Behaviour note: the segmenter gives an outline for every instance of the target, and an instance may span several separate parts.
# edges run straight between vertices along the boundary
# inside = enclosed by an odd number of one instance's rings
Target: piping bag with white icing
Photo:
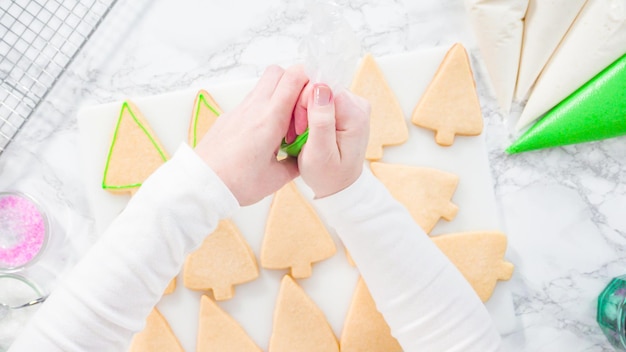
[[[626,53],[626,0],[589,0],[542,72],[517,123],[516,130],[520,131],[524,129],[613,62]]]
[[[486,66],[491,83],[501,110],[504,114],[508,115],[514,95],[519,66],[522,43],[524,20],[529,0],[465,0],[465,4],[468,14],[470,23],[474,31],[480,51]]]
[[[523,100],[527,96],[542,70],[562,40],[588,0],[530,0],[528,10],[525,18],[522,51],[515,95],[516,100]]]
[[[300,49],[304,57],[305,69],[311,83],[323,83],[329,86],[335,95],[348,87],[353,75],[356,65],[361,53],[360,43],[356,35],[344,17],[340,6],[331,1],[321,1],[308,8],[308,14],[311,24],[310,30],[301,43]],[[296,157],[308,139],[308,128],[296,137],[290,144],[284,138],[281,149],[289,155]]]

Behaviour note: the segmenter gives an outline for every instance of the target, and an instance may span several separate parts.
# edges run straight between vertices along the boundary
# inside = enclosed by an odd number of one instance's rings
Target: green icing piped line
[[[626,53],[586,83],[544,115],[545,116],[528,130],[505,151],[510,154],[540,149],[600,140],[626,135]]]
[[[200,103],[203,102],[205,106],[209,108],[216,116],[220,116],[219,112],[212,106],[207,102],[205,97],[203,93],[199,93],[199,100],[197,105],[193,122],[193,136],[192,147],[195,148],[197,144],[197,124],[199,116],[200,110]]]
[[[157,150],[163,161],[166,161],[167,159],[164,153],[158,145],[153,137],[147,130],[145,126],[139,121],[130,107],[129,108],[128,102],[124,101],[120,110],[120,114],[118,118],[106,162],[105,167],[102,184],[102,189],[128,189],[140,187],[143,183],[138,183],[127,185],[107,185],[106,180],[109,168],[111,158],[112,154],[117,138],[123,114],[125,109],[127,109],[134,121],[139,126],[149,139],[153,145]]]
[[[141,187],[142,183],[137,183],[135,184],[134,184],[118,186],[103,185],[103,188],[106,189],[129,189]]]

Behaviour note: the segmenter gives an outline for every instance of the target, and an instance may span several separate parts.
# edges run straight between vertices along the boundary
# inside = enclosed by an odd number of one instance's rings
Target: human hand
[[[369,133],[370,104],[366,100],[348,91],[343,91],[333,98],[332,90],[326,85],[322,84],[307,85],[294,111],[294,119],[293,128],[296,132],[303,131],[306,127],[307,122],[302,122],[304,115],[308,121],[309,134],[307,141],[298,157],[298,165],[301,176],[307,185],[314,191],[316,198],[322,198],[338,192],[351,185],[361,175]]]
[[[292,67],[286,70],[276,66],[270,66],[265,71],[254,88],[239,106],[232,111],[221,115],[196,147],[195,151],[214,171],[231,191],[241,206],[253,204],[276,191],[289,181],[298,176],[298,168],[295,160],[291,158],[278,161],[276,157],[282,139],[286,134],[294,109],[301,93],[309,80],[301,67]]]

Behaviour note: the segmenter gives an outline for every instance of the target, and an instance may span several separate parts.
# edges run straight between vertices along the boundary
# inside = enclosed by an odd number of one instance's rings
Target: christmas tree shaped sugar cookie
[[[262,349],[257,346],[246,333],[242,327],[229,315],[207,296],[203,295],[201,301],[196,352],[228,351],[247,352],[262,352]]]
[[[232,298],[234,294],[234,285],[252,281],[258,277],[259,272],[256,260],[252,250],[233,222],[229,220],[222,220],[215,231],[207,237],[196,251],[188,255],[184,267],[184,285],[188,288],[194,290],[212,290],[215,300],[224,300]]]
[[[269,345],[269,352],[315,352],[319,351],[330,352],[339,351],[338,342],[324,314],[298,284],[290,276],[286,275],[282,279],[273,319],[273,327]]]
[[[102,184],[103,189],[116,193],[134,193],[149,176],[161,165],[167,160],[168,156],[153,132],[148,123],[139,110],[133,103],[126,101],[122,105],[114,132],[106,161]]]
[[[458,211],[458,207],[450,201],[456,189],[459,179],[456,175],[435,169],[382,163],[375,162],[370,165],[372,172],[387,188],[395,199],[405,206],[419,226],[428,234],[440,218],[450,221],[455,217]]]
[[[477,231],[435,236],[430,238],[458,269],[473,288],[483,302],[487,301],[491,296],[498,280],[509,280],[514,268],[513,264],[504,260],[507,244],[507,238],[503,233],[495,231]]]
[[[269,269],[282,269],[291,268],[291,275],[295,278],[305,278],[312,275],[312,263],[326,259],[336,254],[336,247],[332,238],[312,207],[300,193],[297,188],[296,184],[292,181],[275,193],[269,212],[260,258],[262,267]]]
[[[544,115],[542,119],[527,131],[512,145],[507,149],[507,153],[518,153],[527,151],[599,140],[626,135],[626,54],[620,58],[589,81]]]
[[[455,44],[447,53],[429,85],[414,109],[411,119],[415,125],[435,131],[435,141],[442,146],[449,146],[453,144],[455,135],[472,136],[480,135],[483,128],[483,120],[473,75],[466,49],[460,44]]]
[[[189,145],[195,148],[197,144],[213,124],[218,116],[222,114],[222,111],[211,95],[205,90],[200,90],[197,94],[194,103],[194,107],[189,128],[188,139]]]
[[[134,335],[128,352],[183,352],[184,350],[179,341],[172,331],[170,326],[166,320],[156,308],[154,308],[148,317],[146,323],[144,330]]]
[[[384,146],[398,145],[404,143],[408,138],[408,130],[402,109],[395,95],[389,86],[382,72],[373,57],[368,53],[363,59],[358,69],[351,86],[350,90],[354,93],[368,100],[371,106],[370,123],[370,133],[369,140],[366,152],[366,159],[371,160],[378,160],[382,158]]]
[[[173,293],[176,289],[176,277],[174,277],[170,282],[164,291],[164,293],[162,294],[167,295]]]
[[[402,352],[402,349],[398,342],[391,334],[390,329],[381,313],[377,309],[374,301],[363,279],[359,278],[344,325],[340,341],[341,352],[360,352],[364,351],[377,352]]]

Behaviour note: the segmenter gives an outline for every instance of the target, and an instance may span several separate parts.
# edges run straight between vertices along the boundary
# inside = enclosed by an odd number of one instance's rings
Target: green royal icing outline
[[[196,109],[195,114],[193,121],[193,137],[192,146],[194,149],[197,145],[197,124],[199,116],[201,102],[203,102],[206,107],[208,107],[218,118],[221,114],[212,106],[208,103],[203,93],[198,93],[199,97],[198,102],[196,105]]]
[[[147,130],[145,126],[139,121],[130,107],[127,101],[124,101],[117,121],[112,141],[106,161],[102,184],[102,189],[127,189],[140,187],[143,183],[138,183],[134,184],[126,185],[115,186],[106,184],[106,180],[107,176],[112,153],[117,139],[118,132],[121,122],[124,110],[127,109],[131,116],[135,122],[147,136],[153,145],[159,153],[163,161],[168,161],[164,153],[159,147],[154,138]]]

